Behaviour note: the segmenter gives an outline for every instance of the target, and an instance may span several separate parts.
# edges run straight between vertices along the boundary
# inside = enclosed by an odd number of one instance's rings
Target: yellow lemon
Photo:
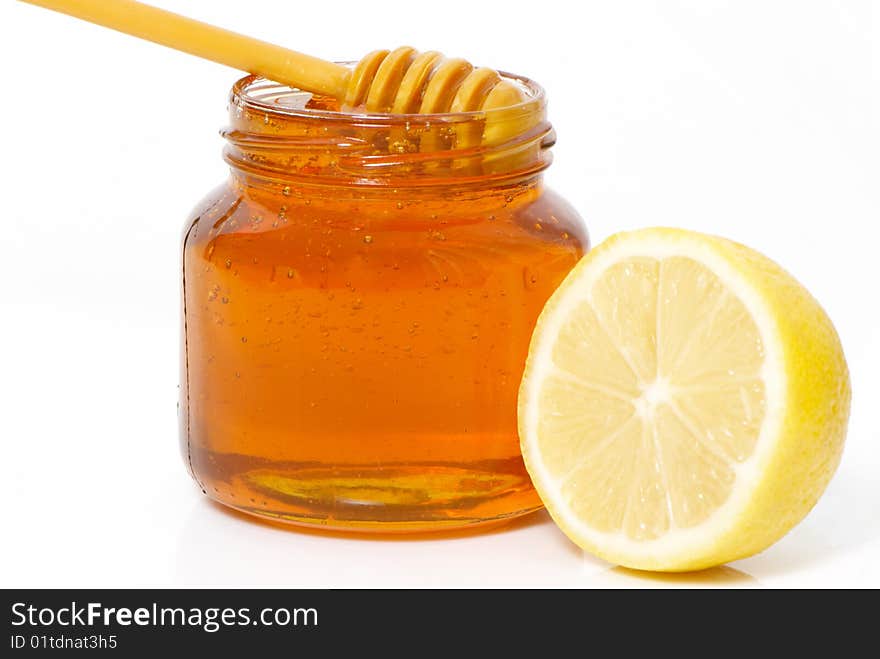
[[[536,488],[557,525],[579,546],[613,563],[637,569],[677,571],[700,569],[752,555],[778,540],[812,509],[841,460],[851,397],[848,369],[837,333],[820,305],[788,272],[756,251],[725,239],[684,230],[656,228],[617,234],[592,251],[577,265],[546,304],[534,332],[519,395],[519,428],[524,459]]]

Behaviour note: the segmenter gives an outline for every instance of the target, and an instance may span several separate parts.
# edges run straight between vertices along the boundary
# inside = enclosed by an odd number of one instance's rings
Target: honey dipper
[[[525,100],[525,94],[519,87],[488,68],[475,68],[463,59],[447,58],[435,51],[419,52],[410,47],[373,51],[361,59],[354,68],[330,62],[198,21],[132,0],[21,0],[28,3],[50,9],[264,77],[295,88],[336,98],[346,110],[362,109],[371,112],[414,113],[434,113],[480,111],[511,106]],[[492,142],[500,137],[495,129]],[[490,131],[484,130],[484,141]]]

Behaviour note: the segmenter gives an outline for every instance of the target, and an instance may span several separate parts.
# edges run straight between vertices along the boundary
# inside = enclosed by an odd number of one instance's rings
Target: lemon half
[[[700,569],[752,555],[778,540],[812,509],[838,465],[843,447],[851,397],[848,371],[839,338],[825,312],[802,285],[775,263],[747,247],[717,237],[676,229],[648,229],[615,235],[583,258],[548,301],[534,332],[519,396],[519,430],[525,463],[544,504],[561,529],[579,546],[611,562],[635,569],[678,571]]]

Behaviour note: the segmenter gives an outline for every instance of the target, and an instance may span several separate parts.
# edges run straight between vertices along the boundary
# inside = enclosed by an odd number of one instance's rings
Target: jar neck
[[[223,156],[231,166],[233,178],[241,184],[276,187],[284,194],[305,187],[335,187],[335,194],[369,196],[402,189],[461,191],[538,185],[541,172],[550,164],[555,134],[547,119],[543,90],[529,81],[510,77],[523,86],[527,100],[515,106],[482,112],[419,115],[359,114],[339,112],[335,99],[317,97],[249,75],[234,85],[230,101],[230,126],[222,132],[227,141]]]

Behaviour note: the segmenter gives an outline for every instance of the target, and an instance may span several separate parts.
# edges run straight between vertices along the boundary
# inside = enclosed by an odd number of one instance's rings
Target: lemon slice
[[[760,253],[724,239],[683,230],[648,229],[616,235],[584,257],[550,299],[536,324],[520,392],[519,425],[523,455],[532,480],[554,520],[575,543],[606,560],[631,568],[671,571],[700,569],[757,553],[780,538],[812,509],[836,469],[843,447],[850,402],[849,375],[838,336],[823,309],[794,278]]]

